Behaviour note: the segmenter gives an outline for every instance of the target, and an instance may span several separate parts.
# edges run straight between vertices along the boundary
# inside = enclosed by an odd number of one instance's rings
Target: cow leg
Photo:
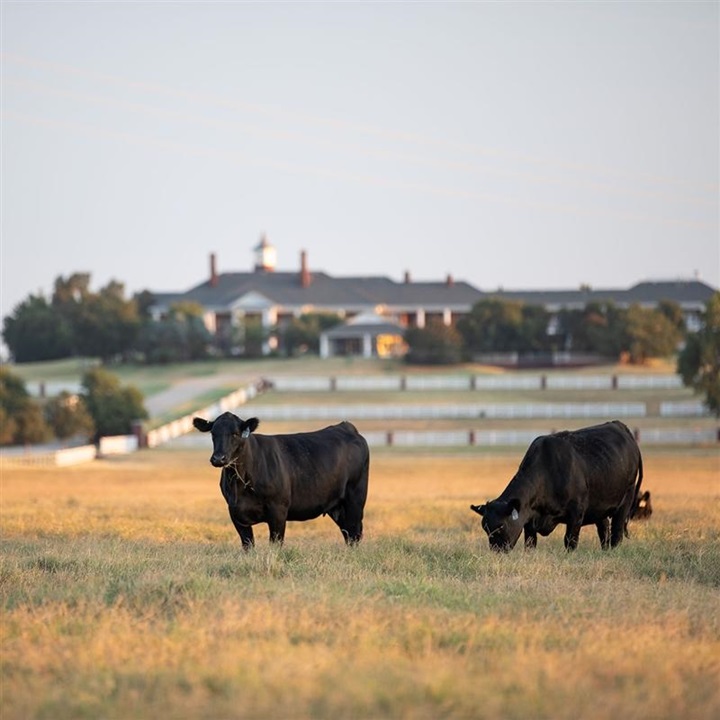
[[[281,512],[276,510],[270,509],[267,511],[269,516],[267,521],[269,529],[269,539],[271,543],[283,544],[286,527],[287,515],[287,510],[286,508]]]
[[[597,531],[601,546],[602,549],[605,550],[609,549],[610,545],[610,522],[608,518],[604,518],[604,519],[596,524]]]
[[[537,532],[529,525],[524,525],[524,542],[525,548],[531,549],[536,548],[537,544]]]
[[[254,545],[254,535],[252,527],[241,523],[235,514],[232,508],[229,508],[230,516],[235,528],[239,535],[241,540],[243,549],[246,550],[250,550]]]
[[[566,527],[566,532],[564,538],[564,545],[567,551],[572,551],[576,549],[579,541],[579,536],[584,515],[583,511],[576,503],[568,508],[567,513],[568,519]]]
[[[610,546],[614,548],[621,543],[626,532],[627,520],[627,509],[622,506],[613,515],[611,521]]]
[[[629,537],[627,528],[629,519],[635,499],[635,488],[633,487],[627,492],[623,501],[611,518],[611,528],[610,543],[611,547],[615,547],[621,543],[624,536]]]

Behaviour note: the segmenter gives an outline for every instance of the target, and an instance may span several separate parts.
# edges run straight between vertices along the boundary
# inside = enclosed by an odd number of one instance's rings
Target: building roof
[[[678,280],[670,281],[641,282],[628,289],[601,289],[581,288],[577,290],[499,290],[485,295],[494,297],[550,307],[582,307],[591,302],[612,302],[620,306],[628,306],[635,303],[658,303],[662,301],[672,301],[684,306],[703,306],[716,291],[710,286],[698,280]]]
[[[386,318],[373,313],[363,313],[342,324],[326,330],[322,334],[330,339],[354,337],[361,337],[367,334],[375,336],[380,335],[403,335],[405,330],[400,324],[390,321]]]
[[[441,307],[470,306],[483,297],[483,293],[466,282],[424,282],[398,283],[384,276],[364,277],[333,277],[323,272],[312,272],[309,286],[303,287],[299,272],[241,272],[218,274],[214,286],[209,279],[183,293],[155,293],[156,305],[164,306],[181,301],[195,302],[210,308],[228,308],[248,293],[258,293],[274,304],[287,307],[296,307],[308,305],[344,308],[348,307],[363,308],[379,305],[398,307],[431,306],[436,305]]]
[[[366,276],[334,277],[324,272],[314,271],[309,273],[310,282],[304,284],[302,271],[276,272],[266,268],[248,272],[215,273],[214,254],[211,258],[211,277],[185,292],[155,293],[155,308],[161,310],[176,302],[194,302],[214,311],[228,311],[239,305],[247,307],[276,307],[294,310],[308,306],[330,310],[347,310],[361,312],[384,305],[389,312],[399,313],[420,308],[431,311],[435,309],[466,310],[480,300],[493,297],[544,306],[550,309],[565,307],[583,307],[590,302],[613,302],[621,307],[635,303],[656,303],[666,300],[678,302],[685,309],[700,309],[717,290],[698,280],[643,281],[627,289],[592,289],[586,286],[576,290],[512,290],[482,291],[463,281],[446,280],[433,282],[411,281],[398,282],[386,276]],[[263,235],[259,248],[268,242]]]

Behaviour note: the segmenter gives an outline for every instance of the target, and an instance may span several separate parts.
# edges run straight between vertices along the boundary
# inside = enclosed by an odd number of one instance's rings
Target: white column
[[[328,339],[325,334],[321,334],[320,337],[319,352],[322,359],[330,357],[330,347]]]
[[[363,358],[372,358],[372,333],[366,333],[363,337]]]
[[[416,313],[416,323],[418,328],[425,328],[425,313],[424,309],[418,309]]]

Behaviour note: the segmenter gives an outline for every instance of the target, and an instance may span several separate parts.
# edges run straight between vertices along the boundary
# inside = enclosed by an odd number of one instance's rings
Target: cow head
[[[652,514],[652,508],[650,491],[646,491],[638,497],[635,504],[634,504],[630,515],[631,519],[648,519]]]
[[[256,418],[251,418],[246,421],[229,412],[225,412],[213,421],[208,421],[202,418],[196,417],[192,420],[194,427],[202,432],[211,432],[213,443],[213,451],[210,461],[213,466],[221,468],[236,463],[244,448],[245,444],[251,433],[257,429],[260,421]]]
[[[523,524],[520,518],[520,502],[517,498],[509,501],[495,500],[480,506],[470,505],[471,509],[482,516],[482,526],[489,538],[490,547],[497,551],[509,551],[514,547],[523,529]]]

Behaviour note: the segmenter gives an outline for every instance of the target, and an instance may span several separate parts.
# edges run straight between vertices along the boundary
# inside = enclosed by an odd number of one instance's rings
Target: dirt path
[[[150,417],[156,417],[203,395],[214,388],[221,387],[231,387],[242,388],[254,379],[250,376],[234,375],[214,375],[208,377],[190,378],[178,382],[168,389],[147,397],[144,403]]]

